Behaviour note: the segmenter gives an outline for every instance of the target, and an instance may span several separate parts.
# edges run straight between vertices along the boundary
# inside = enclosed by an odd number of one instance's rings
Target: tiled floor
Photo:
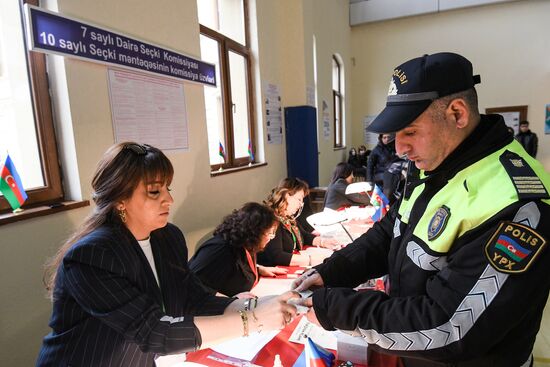
[[[533,353],[535,358],[534,367],[550,367],[550,299],[549,297],[544,313],[539,334],[538,334]]]

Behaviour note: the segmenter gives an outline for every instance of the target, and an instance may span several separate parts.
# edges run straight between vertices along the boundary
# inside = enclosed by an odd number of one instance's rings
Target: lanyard
[[[255,254],[254,256],[254,260],[248,250],[245,249],[245,252],[247,257],[248,263],[255,276],[255,280],[253,286],[251,287],[254,287],[258,282],[258,272],[255,261]]]

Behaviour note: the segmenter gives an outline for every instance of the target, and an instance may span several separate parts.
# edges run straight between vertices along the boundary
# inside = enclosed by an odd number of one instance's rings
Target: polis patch
[[[431,241],[435,239],[442,233],[446,226],[449,218],[451,214],[449,208],[443,205],[443,206],[439,208],[431,219],[428,226],[428,240]]]
[[[496,231],[485,246],[485,253],[491,265],[500,272],[509,273],[521,273],[527,271],[546,244],[546,240],[531,228],[521,224],[510,222],[502,222]]]

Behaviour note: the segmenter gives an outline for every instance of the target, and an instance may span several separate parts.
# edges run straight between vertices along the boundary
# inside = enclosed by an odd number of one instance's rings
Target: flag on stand
[[[387,206],[389,205],[389,201],[380,188],[376,184],[371,196],[371,204],[376,208],[375,212],[372,217],[372,220],[375,222],[379,221],[383,218],[387,211]]]
[[[223,146],[221,142],[219,142],[219,154],[222,158],[225,164],[226,160],[225,151]]]
[[[254,162],[254,157],[255,159],[252,146],[250,139],[249,141],[248,144],[248,154],[250,158],[251,162]]]
[[[28,197],[23,187],[21,180],[13,162],[8,154],[3,166],[0,171],[0,190],[14,211],[20,207]]]
[[[334,363],[335,358],[334,354],[328,351],[315,343],[311,338],[307,338],[304,350],[298,358],[292,367],[331,367]]]

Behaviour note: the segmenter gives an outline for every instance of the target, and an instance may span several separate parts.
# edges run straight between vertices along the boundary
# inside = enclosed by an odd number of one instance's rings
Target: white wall
[[[351,37],[352,53],[356,63],[352,70],[353,122],[359,122],[364,115],[377,114],[383,109],[390,79],[394,67],[409,59],[427,53],[450,51],[462,54],[472,61],[475,73],[481,74],[482,83],[476,87],[478,91],[481,111],[488,107],[528,105],[528,118],[532,129],[539,137],[539,152],[537,157],[550,171],[550,135],[544,135],[545,104],[550,103],[550,47],[548,14],[550,14],[550,1],[521,1],[452,11],[370,24],[352,28]],[[363,140],[362,124],[353,124],[353,145],[359,145]]]
[[[332,52],[339,52],[347,63],[349,56],[348,0],[316,1],[314,12],[304,12],[305,6],[312,8],[312,0],[251,0],[251,11],[257,14],[257,21],[251,18],[252,28],[257,30],[257,45],[253,47],[256,100],[254,104],[258,126],[264,126],[262,96],[264,83],[273,83],[280,86],[283,107],[306,103],[306,83],[313,78],[311,55],[311,34],[316,31],[322,73],[319,77],[320,86],[319,95],[330,101],[330,65]],[[0,365],[9,367],[29,366],[34,364],[43,336],[50,332],[47,325],[51,310],[42,285],[42,266],[91,209],[87,207],[15,223],[0,227]],[[210,177],[203,93],[202,86],[185,84],[184,88],[189,124],[189,152],[167,154],[176,168],[172,187],[174,198],[171,220],[184,231],[191,254],[197,241],[212,229],[230,211],[248,201],[261,201],[278,181],[286,175],[286,158],[285,145],[265,145],[266,166],[232,174]],[[90,183],[95,165],[102,154],[114,141],[107,81],[107,66],[49,55],[53,89],[53,100],[62,156],[66,154],[64,169],[73,187],[69,191],[74,198],[90,199]],[[63,14],[108,27],[116,31],[196,57],[200,56],[196,0],[116,0],[46,0],[42,5]],[[331,171],[339,153],[322,144],[320,156],[328,158]],[[262,127],[259,146],[265,142],[265,132]]]

